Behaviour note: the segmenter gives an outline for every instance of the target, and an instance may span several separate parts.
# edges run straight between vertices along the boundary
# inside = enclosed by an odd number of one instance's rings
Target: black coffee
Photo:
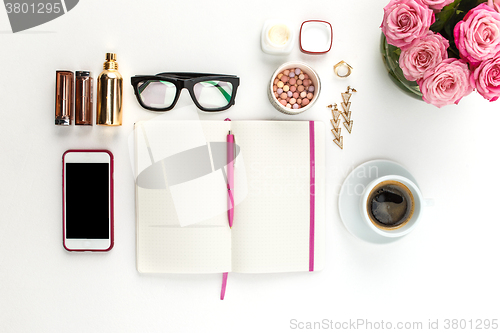
[[[396,229],[403,226],[411,217],[413,213],[413,196],[410,190],[402,183],[390,180],[382,182],[373,188],[368,197],[367,206],[368,214],[372,222],[378,227],[382,229]]]

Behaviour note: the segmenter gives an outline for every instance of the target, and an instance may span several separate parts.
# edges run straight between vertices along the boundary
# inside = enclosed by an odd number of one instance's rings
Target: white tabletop
[[[500,248],[499,229],[498,124],[500,120],[500,102],[490,103],[475,93],[463,99],[458,106],[435,107],[407,96],[390,81],[379,53],[380,25],[386,0],[366,1],[249,1],[241,4],[234,1],[108,1],[84,0],[62,17],[24,32],[12,34],[6,11],[0,8],[1,74],[1,106],[0,212],[0,332],[175,332],[188,331],[287,332],[314,322],[332,326],[364,320],[374,325],[421,322],[425,332],[431,319],[443,328],[447,319],[470,320],[500,319],[498,301],[500,295],[498,258]],[[226,112],[212,115],[197,112],[185,90],[177,106],[164,119],[223,119],[322,120],[330,127],[327,105],[339,101],[348,84],[358,89],[352,98],[353,134],[344,131],[344,150],[340,150],[327,135],[327,267],[321,272],[259,275],[230,274],[225,301],[219,301],[221,274],[142,276],[135,269],[134,183],[129,146],[134,122],[157,116],[139,107],[130,84],[130,77],[137,74],[153,74],[164,71],[191,71],[235,74],[242,78],[235,105]],[[416,178],[425,197],[435,199],[435,206],[428,209],[420,225],[410,235],[392,244],[378,245],[361,241],[350,234],[341,222],[337,204],[340,186],[349,172],[362,162],[381,158],[395,161],[406,167]],[[61,156],[66,149],[110,149],[115,157],[115,246],[109,254],[69,253],[62,248],[61,193]],[[95,78],[101,70],[106,52],[115,52],[125,83],[123,127],[60,127],[54,125],[54,98],[55,70],[91,70]],[[322,93],[313,108],[298,116],[282,115],[271,106],[265,91],[270,75],[280,64],[292,60],[305,61],[321,75]],[[289,56],[266,55],[260,49],[260,32],[265,19],[286,18],[297,30],[305,19],[329,20],[334,28],[334,48],[325,55],[304,55],[297,45]],[[355,69],[349,79],[336,78],[331,67],[343,59]]]

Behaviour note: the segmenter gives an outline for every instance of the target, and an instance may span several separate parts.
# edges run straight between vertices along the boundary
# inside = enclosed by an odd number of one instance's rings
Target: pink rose
[[[483,62],[475,69],[470,78],[470,82],[472,87],[476,89],[480,95],[491,102],[496,101],[500,96],[500,56],[496,56],[498,57],[487,60]]]
[[[500,0],[488,0],[488,5],[489,7],[494,9],[498,12],[500,12]]]
[[[421,0],[391,0],[388,5],[384,8],[384,15],[381,27],[388,43],[402,49],[405,49],[411,46],[413,42],[426,35],[435,19],[433,11],[423,4]]]
[[[453,0],[422,0],[423,3],[429,6],[429,8],[433,9],[435,11],[440,11],[447,5],[455,1]]]
[[[453,58],[444,59],[442,63],[437,66],[433,72],[426,73],[423,78],[417,81],[423,96],[423,100],[438,107],[440,107],[454,103],[457,105],[461,98],[471,93],[473,89],[469,83],[470,72],[465,61]]]
[[[489,7],[486,3],[482,3],[468,12],[462,21],[458,22],[454,29],[454,34],[455,42],[460,53],[460,57],[467,60],[474,67],[478,65],[481,61],[489,59],[496,56],[500,51],[500,13]]]
[[[448,40],[439,34],[429,31],[427,36],[419,40],[411,47],[402,51],[399,60],[399,65],[401,68],[406,79],[410,81],[415,81],[422,78],[425,72],[431,71],[444,60],[448,58],[447,49],[449,46]]]

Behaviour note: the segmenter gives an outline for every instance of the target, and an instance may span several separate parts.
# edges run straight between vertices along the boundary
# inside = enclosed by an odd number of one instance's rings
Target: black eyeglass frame
[[[188,91],[195,105],[201,110],[207,112],[217,112],[226,110],[235,104],[235,98],[240,78],[234,75],[187,72],[166,72],[153,75],[136,75],[131,78],[131,83],[134,89],[134,92],[139,103],[145,109],[156,112],[163,112],[168,111],[174,108],[180,96],[182,89],[186,88]],[[228,82],[232,84],[233,88],[230,99],[227,105],[217,108],[206,108],[200,105],[195,96],[194,91],[194,85],[197,83],[211,80],[216,80]],[[176,86],[176,94],[171,105],[165,108],[156,108],[145,105],[140,97],[139,88],[139,83],[148,80],[158,80],[170,82]]]

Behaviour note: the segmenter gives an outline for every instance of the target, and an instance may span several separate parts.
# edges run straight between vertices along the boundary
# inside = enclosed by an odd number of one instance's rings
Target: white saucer
[[[370,182],[377,178],[388,175],[399,175],[407,178],[418,185],[414,177],[402,166],[394,162],[386,160],[373,160],[362,164],[354,169],[347,177],[342,186],[339,196],[339,211],[342,221],[349,232],[360,239],[371,243],[384,244],[393,242],[403,237],[394,238],[390,238],[379,235],[370,230],[368,226],[363,222],[360,210],[360,202],[363,190]]]

